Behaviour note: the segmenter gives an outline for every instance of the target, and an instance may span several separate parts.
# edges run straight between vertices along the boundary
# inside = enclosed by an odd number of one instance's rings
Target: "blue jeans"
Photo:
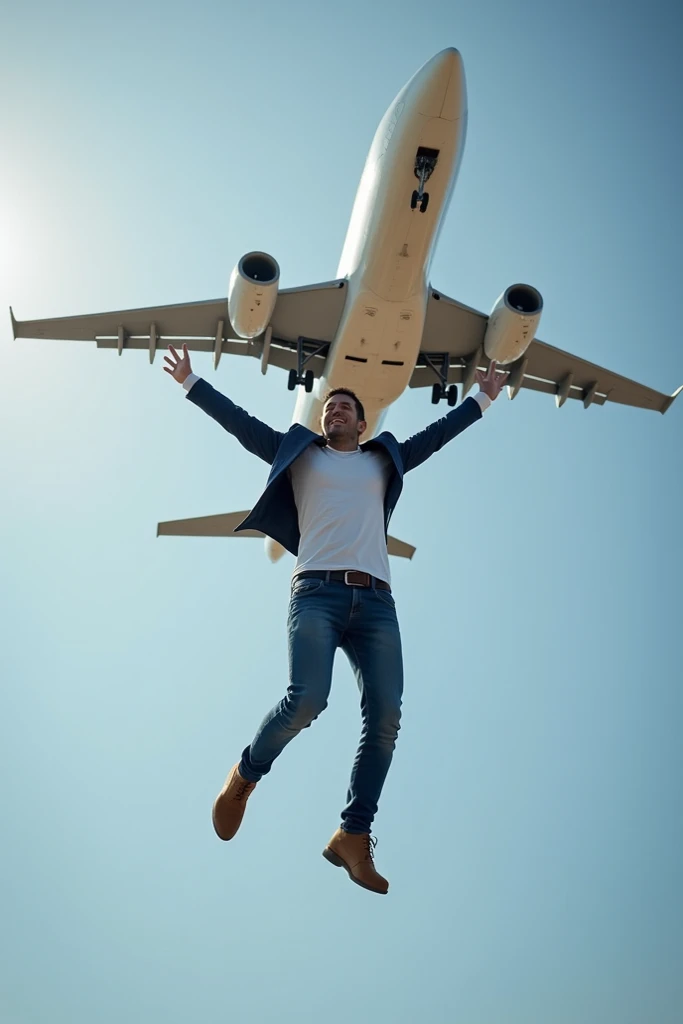
[[[289,686],[286,695],[263,720],[251,745],[244,750],[238,770],[246,780],[257,782],[269,772],[275,759],[297,734],[312,723],[327,706],[336,649],[340,646],[345,652],[355,673],[361,696],[362,728],[360,741],[352,770],[346,805],[341,816],[342,828],[349,833],[369,833],[384,782],[391,762],[399,728],[403,680],[401,643],[393,596],[387,591],[349,586],[341,582],[305,578],[294,582],[289,606],[288,629],[289,659]]]

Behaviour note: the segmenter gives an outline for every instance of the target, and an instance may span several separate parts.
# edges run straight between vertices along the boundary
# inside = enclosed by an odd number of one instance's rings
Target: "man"
[[[481,392],[402,444],[386,431],[363,445],[358,444],[366,428],[362,403],[354,393],[343,388],[331,391],[324,402],[320,435],[297,423],[281,434],[242,410],[192,372],[186,345],[182,356],[170,345],[165,368],[186,390],[188,399],[215,419],[245,447],[271,465],[266,490],[239,529],[256,529],[279,542],[296,556],[288,618],[289,684],[286,696],[266,715],[254,738],[231,771],[213,806],[213,825],[220,839],[231,840],[240,826],[248,797],[287,744],[326,708],[336,647],[344,649],[355,673],[361,696],[362,730],[340,826],[322,853],[329,862],[344,868],[355,883],[376,893],[387,894],[389,882],[376,871],[371,827],[399,731],[403,676],[400,634],[391,590],[386,538],[388,523],[401,492],[404,473],[416,467],[478,419],[500,392],[508,376],[492,366],[477,377]]]

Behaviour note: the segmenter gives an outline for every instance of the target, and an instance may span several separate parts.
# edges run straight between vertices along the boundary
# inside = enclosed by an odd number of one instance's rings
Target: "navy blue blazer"
[[[235,532],[248,529],[260,531],[282,545],[293,554],[297,555],[300,538],[298,515],[288,469],[310,444],[325,445],[324,437],[299,424],[293,424],[286,433],[279,432],[243,410],[200,377],[187,394],[187,399],[207,413],[238,440],[248,451],[261,458],[271,466],[265,490],[245,520],[236,528]],[[469,398],[445,416],[403,442],[398,442],[390,432],[384,432],[360,446],[362,450],[382,449],[390,456],[393,466],[384,499],[385,534],[402,490],[404,473],[417,467],[461,432],[482,417],[481,407],[475,399]]]

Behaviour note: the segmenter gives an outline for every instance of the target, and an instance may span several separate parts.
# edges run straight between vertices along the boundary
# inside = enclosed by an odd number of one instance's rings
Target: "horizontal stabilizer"
[[[389,555],[403,558],[412,559],[416,549],[415,547],[405,542],[399,540],[391,536],[388,536],[387,541],[387,548]]]
[[[244,511],[171,521],[162,522],[157,525],[157,536],[244,537],[265,537],[263,533],[253,530],[245,530],[235,535],[235,528],[249,516],[249,510]],[[387,548],[389,554],[393,556],[411,559],[416,550],[414,546],[389,536]]]
[[[249,516],[249,510],[244,511],[178,520],[159,523],[157,527],[157,535],[220,537],[236,536],[241,537],[264,537],[262,533],[252,530],[245,530],[236,535],[235,528]]]

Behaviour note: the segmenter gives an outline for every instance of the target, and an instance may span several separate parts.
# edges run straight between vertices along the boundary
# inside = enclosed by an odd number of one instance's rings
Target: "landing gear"
[[[414,190],[411,197],[411,209],[415,210],[419,203],[420,213],[426,212],[429,200],[429,193],[424,192],[424,185],[431,175],[436,165],[439,153],[439,151],[425,147],[420,147],[417,152],[414,172],[419,181],[419,185],[418,189]]]
[[[313,371],[309,370],[302,375],[298,374],[296,369],[292,369],[289,371],[288,382],[288,390],[293,392],[298,385],[303,384],[304,388],[307,393],[311,393],[313,388],[314,380],[314,376]]]
[[[415,210],[420,203],[420,212],[425,212],[427,208],[429,199],[429,193],[423,193],[421,197],[418,190],[414,190],[411,199],[411,209]]]
[[[432,392],[432,404],[438,404],[442,398],[446,398],[449,406],[454,407],[457,402],[458,391],[456,385],[451,385],[447,386],[438,383],[433,385]]]
[[[305,365],[309,360],[317,355],[326,354],[330,344],[299,337],[297,341],[297,368],[289,370],[287,389],[293,392],[298,385],[303,385],[306,392],[311,393],[313,389],[315,377],[313,370],[304,370]]]
[[[450,353],[444,353],[430,354],[422,353],[422,357],[427,366],[432,369],[439,379],[439,383],[435,383],[432,388],[432,404],[437,404],[445,397],[450,408],[457,404],[458,390],[455,384],[448,384],[448,379],[450,364]],[[437,360],[442,364],[438,365]]]

